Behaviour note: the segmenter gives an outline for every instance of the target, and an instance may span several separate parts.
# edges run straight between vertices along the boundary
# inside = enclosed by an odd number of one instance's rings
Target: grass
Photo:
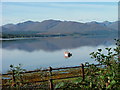
[[[36,72],[34,73],[30,73],[22,74],[20,79],[17,79],[16,82],[30,83],[34,82],[38,82],[38,84],[41,84],[41,81],[48,81],[51,77],[53,79],[57,79],[57,80],[54,80],[54,84],[55,83],[62,81],[71,81],[77,79],[75,78],[69,78],[66,77],[71,77],[78,76],[78,77],[82,75],[80,75],[81,73],[81,69],[79,68],[75,69],[68,69],[60,71],[54,71],[53,70],[52,75],[50,78],[50,73],[45,71]],[[7,78],[11,78],[9,79],[2,79],[3,86],[11,86],[12,82],[12,76],[8,75],[4,75],[1,77]],[[67,79],[62,79],[59,78],[67,78]],[[59,79],[60,79],[59,81],[58,78]]]

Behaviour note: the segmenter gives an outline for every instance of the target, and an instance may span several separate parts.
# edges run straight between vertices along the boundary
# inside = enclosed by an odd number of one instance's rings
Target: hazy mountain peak
[[[41,22],[63,22],[59,20],[48,19],[50,20],[45,20]]]
[[[112,22],[106,21],[102,22],[106,25],[112,24]]]
[[[10,23],[8,24],[6,24],[6,26],[10,26],[15,24]],[[4,26],[5,26],[5,25],[4,25]]]
[[[34,21],[32,21],[28,20],[30,21],[26,21],[23,23],[34,23]]]
[[[33,21],[29,21],[31,20],[23,22],[22,23],[18,23],[17,25],[26,24],[36,23]]]
[[[99,24],[100,23],[96,21],[93,21],[89,23],[95,24]]]
[[[56,33],[82,33],[96,31],[102,30],[102,31],[106,30],[108,31],[113,30],[117,30],[117,22],[111,22],[107,21],[99,23],[100,22],[94,21],[86,23],[82,23],[73,21],[64,21],[49,19],[50,20],[45,20],[41,22],[29,21],[31,20],[20,23],[16,24],[9,24],[2,26],[4,32],[5,31],[11,31],[9,32],[16,31],[34,31],[41,32]],[[109,24],[110,23],[112,24]]]

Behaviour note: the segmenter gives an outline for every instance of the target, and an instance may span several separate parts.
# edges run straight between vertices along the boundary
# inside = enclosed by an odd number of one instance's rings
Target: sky
[[[41,21],[51,19],[64,21],[71,21],[84,22],[99,21],[97,22],[108,21],[117,21],[118,19],[118,2],[2,2],[2,24],[14,23],[14,24],[30,20],[33,21]]]
[[[75,2],[75,1],[79,2],[83,2],[83,0],[0,0],[3,2]],[[118,2],[120,0],[84,0],[84,2]]]

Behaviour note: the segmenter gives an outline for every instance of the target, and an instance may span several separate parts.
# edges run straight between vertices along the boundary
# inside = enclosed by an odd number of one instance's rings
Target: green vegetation
[[[0,38],[26,38],[39,37],[58,37],[71,36],[76,37],[90,35],[95,35],[97,34],[93,34],[79,33],[63,33],[65,34],[59,33],[47,33],[43,32],[45,33],[41,32],[43,33],[39,32],[29,32],[25,31],[27,32],[23,31],[25,32],[14,32],[2,33],[2,36],[1,34]],[[99,34],[98,33],[98,35],[99,35]]]
[[[61,82],[55,86],[57,87],[55,88],[61,88],[66,90],[67,88],[67,90],[72,89],[90,89],[101,90],[105,89],[114,90],[120,90],[120,72],[119,74],[120,66],[120,56],[119,58],[120,50],[120,40],[115,40],[117,41],[116,46],[117,44],[116,48],[112,49],[113,48],[106,48],[107,52],[108,52],[107,54],[103,54],[102,51],[102,49],[98,49],[98,51],[97,52],[93,52],[89,55],[91,55],[91,58],[95,59],[99,64],[103,64],[102,65],[101,67],[97,67],[93,64],[85,63],[90,66],[89,67],[86,72],[86,76],[84,81],[80,78],[71,82]]]
[[[90,54],[92,58],[100,64],[102,65],[98,66],[97,66],[94,64],[85,63],[86,66],[89,66],[85,68],[85,79],[84,79],[81,77],[69,79],[55,80],[54,81],[54,87],[55,89],[70,90],[79,90],[84,89],[91,90],[120,90],[120,54],[120,40],[116,40],[116,47],[114,48],[105,48],[105,49],[107,52],[107,54],[104,54],[102,49],[98,49],[98,51],[97,52],[93,52]],[[42,70],[38,72],[32,73],[21,74],[19,73],[26,71],[23,69],[21,69],[21,65],[14,67],[16,66],[11,65],[10,67],[11,69],[9,73],[14,72],[16,81],[15,80],[14,84],[15,82],[18,87],[31,87],[30,84],[26,84],[28,83],[32,83],[33,82],[49,80],[50,78],[55,79],[68,77],[71,76],[81,76],[81,72],[80,68],[67,69],[62,71],[56,71],[52,72],[52,76],[50,77],[50,73],[48,72],[42,71]],[[11,76],[5,76],[10,78],[10,79],[4,79],[3,81],[3,85],[6,85],[10,87],[13,82],[12,83]],[[48,86],[48,82],[39,82],[31,85],[35,86],[39,85],[39,87],[46,87]]]
[[[53,33],[40,32],[36,31],[14,31],[12,32],[2,32],[2,36],[0,36],[2,38],[26,38],[39,37],[57,37],[66,36],[67,34]]]
[[[2,34],[2,37],[0,38],[26,38],[39,37],[57,37],[68,36],[64,34]]]

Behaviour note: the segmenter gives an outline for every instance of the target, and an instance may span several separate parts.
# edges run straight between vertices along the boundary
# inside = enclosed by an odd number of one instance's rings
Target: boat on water
[[[70,58],[72,55],[73,54],[68,51],[65,51],[64,54],[65,59],[66,58]]]

